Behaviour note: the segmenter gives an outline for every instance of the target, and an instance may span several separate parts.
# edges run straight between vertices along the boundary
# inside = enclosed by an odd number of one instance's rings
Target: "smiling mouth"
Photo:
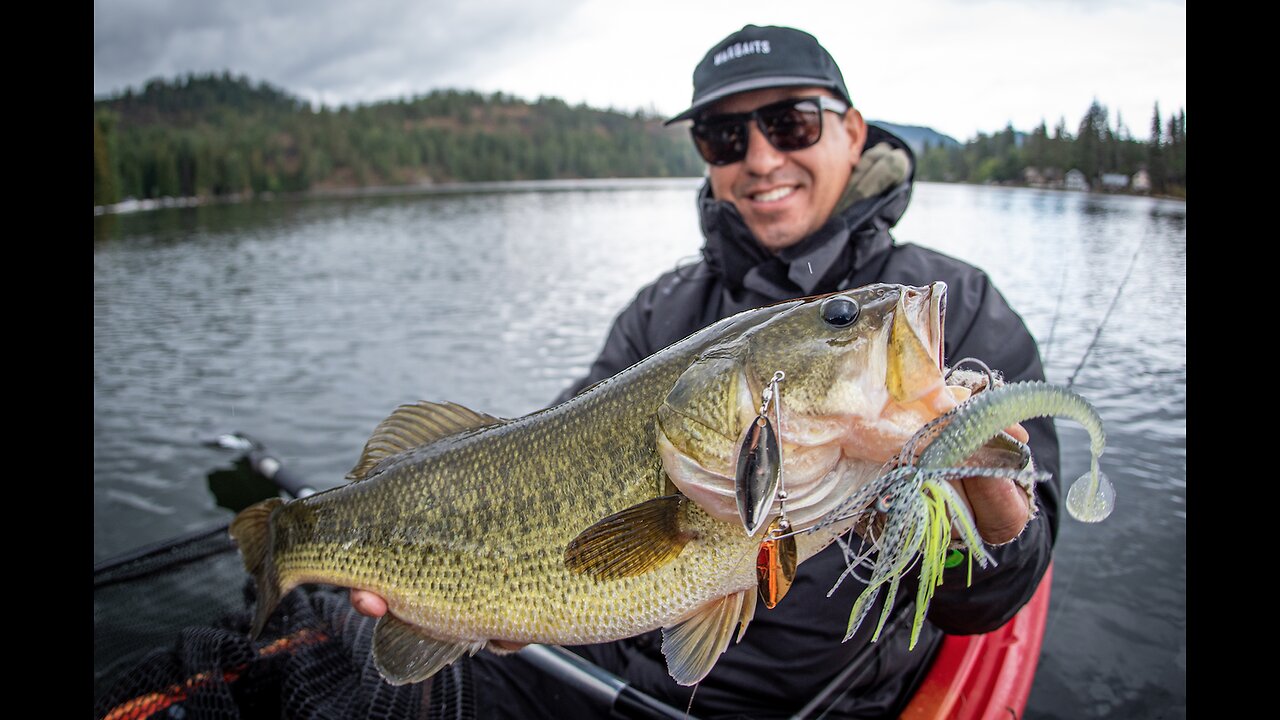
[[[756,202],[769,202],[779,200],[792,194],[797,189],[792,186],[784,186],[765,192],[751,195],[750,199]]]

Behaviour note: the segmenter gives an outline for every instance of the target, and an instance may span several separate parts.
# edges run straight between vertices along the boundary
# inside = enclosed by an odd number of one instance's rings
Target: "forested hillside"
[[[935,145],[920,153],[918,177],[924,180],[1061,187],[1069,170],[1078,170],[1091,189],[1104,189],[1104,176],[1132,176],[1144,170],[1149,193],[1186,197],[1186,154],[1187,132],[1185,107],[1163,118],[1158,104],[1154,108],[1147,141],[1135,139],[1118,113],[1113,123],[1106,107],[1095,101],[1090,106],[1073,134],[1061,119],[1051,133],[1044,122],[1030,133],[1017,132],[1011,125],[999,132],[989,135],[982,133],[962,146]],[[1113,189],[1121,191],[1141,191],[1127,186]]]
[[[547,97],[530,102],[500,93],[442,90],[409,99],[334,109],[315,107],[281,89],[225,74],[150,81],[143,89],[94,101],[94,205],[105,205],[129,198],[215,196],[449,182],[584,178],[698,176],[704,169],[683,125],[664,129],[660,115],[599,110]],[[1186,196],[1186,109],[1162,117],[1158,105],[1153,112],[1150,140],[1135,140],[1118,115],[1112,123],[1104,106],[1094,101],[1073,134],[1061,119],[1051,134],[1044,122],[1028,134],[1012,128],[975,138],[961,145],[927,128],[891,126],[918,144],[918,179],[1070,188],[1068,172],[1078,170],[1088,188]],[[1147,187],[1134,187],[1141,171]]]
[[[94,201],[96,205],[132,198],[201,196],[459,181],[621,177],[697,176],[703,168],[684,127],[662,128],[662,118],[638,112],[629,114],[570,105],[551,97],[529,102],[499,93],[485,95],[470,91],[443,90],[410,99],[335,109],[317,108],[268,84],[223,74],[150,81],[142,90],[94,101]]]

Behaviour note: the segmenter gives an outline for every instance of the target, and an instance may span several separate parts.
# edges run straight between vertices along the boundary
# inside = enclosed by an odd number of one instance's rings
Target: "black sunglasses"
[[[702,158],[711,165],[721,166],[741,161],[746,156],[749,133],[747,123],[754,120],[764,137],[779,151],[794,151],[812,146],[822,138],[822,110],[830,110],[842,116],[850,107],[842,101],[824,96],[813,97],[791,98],[763,106],[750,112],[704,116],[694,121],[691,131],[694,142]]]

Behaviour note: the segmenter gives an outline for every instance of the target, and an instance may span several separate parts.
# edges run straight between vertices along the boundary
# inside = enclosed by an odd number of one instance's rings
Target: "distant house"
[[[1121,190],[1127,188],[1129,184],[1129,177],[1123,173],[1104,173],[1101,179],[1104,190]]]
[[[1046,183],[1045,177],[1038,168],[1027,166],[1023,172],[1023,180],[1025,184],[1031,187],[1044,187]]]
[[[1133,175],[1132,180],[1132,189],[1137,192],[1150,192],[1151,188],[1151,182],[1147,170],[1142,169]]]
[[[1091,188],[1083,172],[1077,169],[1072,169],[1067,172],[1065,179],[1065,188],[1069,190],[1074,190],[1087,191]]]

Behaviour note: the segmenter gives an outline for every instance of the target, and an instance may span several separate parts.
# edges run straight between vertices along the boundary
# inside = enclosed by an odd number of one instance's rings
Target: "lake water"
[[[94,562],[143,544],[224,522],[230,514],[214,504],[205,477],[232,458],[203,443],[233,429],[261,439],[291,467],[325,488],[342,482],[373,427],[400,402],[448,399],[502,417],[539,409],[589,367],[613,317],[645,282],[700,250],[694,203],[698,180],[524,183],[442,193],[215,205],[94,218]],[[1068,381],[1096,405],[1108,427],[1108,449],[1102,463],[1117,487],[1116,511],[1101,525],[1086,525],[1064,518],[1056,551],[1052,601],[1041,661],[1026,717],[1177,718],[1186,715],[1186,203],[1141,198],[920,183],[895,237],[965,259],[985,268],[1040,341],[1050,381]],[[1088,469],[1087,434],[1062,420],[1063,475],[1068,482]],[[1096,340],[1083,369],[1076,365]]]

